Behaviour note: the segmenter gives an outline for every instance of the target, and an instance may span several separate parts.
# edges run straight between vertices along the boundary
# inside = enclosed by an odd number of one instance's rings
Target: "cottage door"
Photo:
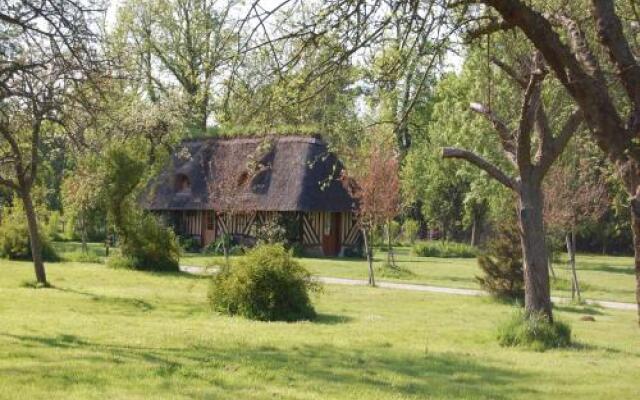
[[[216,218],[215,211],[211,210],[204,211],[205,221],[203,240],[203,246],[207,247],[206,246],[215,240],[215,236]]]
[[[338,255],[340,251],[340,231],[341,213],[324,213],[324,221],[322,243],[323,252],[325,256],[334,257]]]

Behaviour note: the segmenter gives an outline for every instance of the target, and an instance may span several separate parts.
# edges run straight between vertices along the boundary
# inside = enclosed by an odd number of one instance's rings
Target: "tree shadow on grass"
[[[595,305],[554,305],[554,310],[565,312],[581,314],[590,315],[603,315],[605,314],[601,311],[603,307]]]
[[[80,295],[88,297],[90,300],[101,303],[122,308],[129,308],[138,311],[146,312],[154,310],[155,306],[148,302],[137,298],[121,297],[107,296],[78,290],[69,288],[57,287],[52,288],[62,292]]]
[[[329,344],[300,344],[293,347],[283,348],[272,345],[255,345],[243,343],[212,345],[187,345],[183,347],[151,347],[93,342],[74,335],[63,334],[55,336],[5,335],[24,346],[39,346],[60,349],[62,357],[57,361],[30,365],[28,369],[11,372],[42,378],[42,384],[57,390],[64,385],[63,378],[76,374],[79,379],[115,364],[132,369],[131,373],[114,375],[97,384],[112,387],[121,384],[130,386],[138,374],[155,377],[160,381],[168,378],[179,379],[182,384],[171,389],[182,392],[198,388],[225,389],[227,394],[268,390],[287,391],[311,397],[330,398],[350,393],[363,398],[375,393],[376,397],[427,397],[506,399],[536,392],[534,388],[527,389],[515,384],[525,378],[531,378],[529,374],[482,362],[469,356],[455,353],[415,353],[401,352],[375,345],[368,345],[354,348]],[[92,360],[91,364],[65,365],[64,351]]]
[[[324,313],[319,313],[316,318],[310,322],[325,325],[334,325],[348,323],[354,320],[353,318],[343,315],[328,314]]]
[[[635,271],[632,267],[618,266],[613,266],[605,264],[596,264],[583,269],[590,271],[604,272],[611,273],[629,275],[635,275]]]

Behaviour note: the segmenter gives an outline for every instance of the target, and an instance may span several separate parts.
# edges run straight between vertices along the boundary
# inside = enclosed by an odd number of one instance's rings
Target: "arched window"
[[[175,178],[175,188],[176,192],[181,193],[185,193],[190,191],[191,187],[191,185],[189,179],[186,175],[182,174],[177,174]]]

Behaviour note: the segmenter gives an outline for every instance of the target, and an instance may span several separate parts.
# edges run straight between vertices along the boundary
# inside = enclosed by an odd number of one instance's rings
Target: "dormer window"
[[[190,180],[189,179],[186,175],[182,174],[177,174],[175,178],[175,189],[177,193],[189,193],[191,188]]]

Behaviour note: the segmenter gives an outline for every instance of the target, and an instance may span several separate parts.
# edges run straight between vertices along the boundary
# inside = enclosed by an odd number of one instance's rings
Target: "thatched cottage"
[[[275,220],[280,226],[285,225],[289,239],[300,243],[309,253],[327,256],[339,256],[359,245],[360,237],[353,211],[354,201],[338,180],[342,165],[319,137],[286,136],[282,137],[192,140],[183,142],[172,157],[171,165],[152,182],[143,200],[144,207],[161,215],[179,235],[196,238],[204,247],[224,234],[229,234],[239,241],[251,244],[267,225],[272,226]]]

